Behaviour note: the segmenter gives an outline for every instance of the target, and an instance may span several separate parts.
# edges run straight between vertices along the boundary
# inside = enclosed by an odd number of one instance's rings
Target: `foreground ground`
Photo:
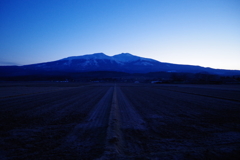
[[[89,84],[67,83],[2,83],[0,86],[0,159],[240,159],[240,85],[178,85],[134,84]]]

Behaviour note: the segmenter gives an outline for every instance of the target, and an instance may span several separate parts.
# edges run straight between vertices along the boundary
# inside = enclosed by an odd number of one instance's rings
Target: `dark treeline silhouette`
[[[190,73],[168,72],[161,72],[139,73],[127,73],[123,72],[105,71],[95,71],[93,72],[71,72],[73,73],[65,72],[37,72],[29,74],[21,75],[15,75],[7,76],[3,74],[0,75],[0,80],[3,81],[45,81],[68,82],[127,82],[150,83],[166,83],[199,84],[229,84],[233,83],[236,84],[240,84],[240,75],[230,76],[215,75],[203,72],[201,73]]]

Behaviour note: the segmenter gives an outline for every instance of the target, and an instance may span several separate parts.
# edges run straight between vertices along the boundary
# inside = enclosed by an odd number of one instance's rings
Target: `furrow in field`
[[[93,159],[99,157],[102,153],[103,155],[104,149],[105,141],[107,134],[108,121],[111,107],[111,104],[113,92],[113,88],[111,87],[95,106],[93,108],[83,122],[80,123],[75,126],[73,130],[69,133],[65,140],[64,144],[58,149],[63,150],[64,150],[72,154],[74,154],[71,152],[77,152],[76,154],[82,158],[86,157],[90,157]]]
[[[49,93],[47,92],[37,94],[8,98],[0,99],[0,149],[3,159],[99,159],[103,160],[108,159],[230,159],[239,159],[240,143],[240,121],[239,117],[240,109],[240,103],[232,101],[211,97],[215,96],[225,97],[224,93],[234,93],[231,91],[224,92],[222,88],[217,90],[206,88],[191,90],[194,88],[177,88],[165,86],[161,89],[162,86],[155,85],[131,84],[117,84],[97,83],[90,86],[78,87]],[[225,98],[236,98],[238,95],[229,95]],[[202,96],[196,94],[205,94],[211,96]],[[221,89],[221,93],[213,93]],[[181,93],[183,90],[190,93]]]
[[[60,88],[54,87],[48,88],[32,87],[28,87],[26,91],[26,87],[13,87],[11,88],[7,88],[9,90],[7,90],[4,87],[6,93],[2,92],[4,93],[1,92],[0,97],[0,99],[4,99],[16,97],[19,97],[31,95],[42,94],[50,93],[54,92],[67,90],[72,89],[74,89],[74,87]],[[12,90],[12,92],[7,91],[10,90]],[[82,85],[81,87],[83,87]],[[78,88],[80,88],[79,86]]]
[[[147,123],[148,127],[148,138],[141,138],[141,142],[147,143],[141,146],[146,147],[144,150],[147,156],[160,157],[165,157],[164,152],[168,157],[170,153],[172,153],[180,157],[189,154],[190,155],[194,152],[202,154],[204,156],[208,155],[204,153],[207,149],[212,155],[211,150],[215,150],[219,156],[222,150],[229,148],[229,150],[239,149],[239,140],[240,136],[239,127],[239,103],[235,102],[189,94],[164,90],[156,89],[148,87],[128,87],[122,87],[123,91],[128,98],[134,105]],[[226,143],[233,144],[231,147]],[[135,139],[140,136],[136,134]],[[131,137],[125,140],[130,141]],[[221,145],[215,145],[217,144],[223,144]],[[129,148],[133,148],[130,145]],[[129,155],[133,155],[130,152]]]
[[[118,87],[117,90],[117,96],[120,115],[120,127],[122,135],[123,150],[124,154],[125,157],[132,156],[137,156],[143,154],[144,154],[144,152],[148,150],[148,146],[146,146],[143,142],[142,144],[142,139],[146,139],[148,136],[147,126],[146,123],[136,109],[130,102],[123,92],[122,91],[120,87]]]
[[[164,90],[170,91],[177,92],[181,93],[194,95],[213,98],[219,99],[232,101],[239,102],[240,102],[240,91],[238,90],[226,90],[220,89],[216,87],[217,88],[203,88],[205,89],[193,87],[192,88],[188,87],[181,87],[173,86],[167,87],[162,86],[158,86],[154,88]]]
[[[102,95],[106,92],[106,89],[104,88],[95,88],[97,89],[83,92],[79,92],[66,99],[64,98],[54,102],[55,103],[46,104],[40,107],[36,107],[35,110],[37,115],[35,116],[41,116],[48,113],[53,113],[52,116],[53,119],[58,119],[65,115],[67,115],[72,112],[78,112],[78,110],[82,110],[84,108],[90,108],[92,107],[88,107],[94,105],[94,103],[93,102],[100,99]],[[94,98],[89,97],[89,95],[92,95]],[[83,107],[85,106],[89,106],[87,107]]]
[[[49,93],[41,93],[34,95],[28,95],[20,97],[14,97],[5,99],[1,99],[0,102],[1,106],[0,107],[1,111],[10,111],[15,110],[13,111],[20,110],[18,111],[26,110],[40,106],[47,105],[53,105],[57,103],[61,103],[61,101],[64,101],[72,98],[73,97],[80,95],[81,96],[86,96],[92,94],[92,92],[96,89],[101,88],[99,87],[93,87],[89,86],[87,87],[80,87],[74,88],[58,91],[53,92]],[[17,107],[20,106],[22,107]]]
[[[85,147],[79,147],[75,145],[78,142],[68,143],[69,147],[65,148],[61,151],[61,146],[65,146],[65,138],[74,127],[74,125],[81,123],[83,118],[87,116],[89,112],[94,106],[100,110],[102,106],[111,103],[111,97],[105,96],[104,99],[109,101],[103,102],[102,97],[108,91],[107,95],[112,95],[108,89],[108,87],[96,87],[92,89],[84,91],[80,89],[78,94],[71,94],[69,101],[64,100],[56,101],[54,106],[50,105],[42,106],[43,111],[41,111],[41,105],[36,108],[33,106],[29,116],[25,111],[19,116],[14,116],[20,113],[12,111],[13,115],[6,115],[11,116],[15,119],[3,119],[2,123],[5,129],[0,131],[0,135],[8,134],[10,137],[2,137],[1,145],[2,143],[9,156],[10,155],[21,157],[20,159],[47,159],[52,157],[58,157],[62,154],[66,155],[70,154],[74,157],[78,158],[82,155],[88,156],[92,149],[96,148],[96,155],[103,147],[105,136],[105,129],[97,124],[94,125],[98,128],[96,129],[90,128],[85,128],[79,129],[80,136],[77,140],[85,142]],[[68,151],[73,148],[73,151],[81,152],[82,148],[86,153],[83,152],[78,154]],[[11,146],[15,146],[15,151],[11,150]],[[31,112],[35,113],[36,110],[36,114],[31,115]],[[97,106],[96,103],[100,100],[101,100]],[[105,118],[103,114],[101,118]],[[96,118],[94,122],[98,122]],[[58,152],[58,156],[54,154]]]
[[[23,110],[34,107],[39,106],[43,104],[48,104],[55,103],[56,101],[69,99],[71,97],[75,95],[79,92],[79,89],[77,88],[73,89],[71,89],[63,91],[58,91],[51,93],[40,94],[34,95],[29,95],[21,97],[16,97],[5,99],[0,100],[1,106],[1,110],[7,110],[5,111],[18,109],[20,110]],[[5,105],[7,106],[9,107],[5,107]],[[21,108],[19,107],[17,106],[21,106]]]
[[[120,88],[117,88],[117,93],[118,104],[120,108],[120,112],[121,118],[122,128],[125,129],[143,130],[145,130],[146,129],[145,124],[145,122],[138,113],[128,100],[124,94],[122,92]]]
[[[109,123],[107,133],[106,145],[105,152],[101,159],[118,159],[125,158],[130,156],[142,154],[148,148],[140,142],[143,137],[147,138],[145,121],[141,117],[122,92],[119,86],[115,85],[114,89],[113,98],[109,119]]]
[[[18,119],[18,122],[15,124],[19,124],[21,125],[26,123],[29,124],[29,122],[41,124],[45,125],[49,123],[54,121],[58,121],[65,117],[69,117],[66,119],[71,119],[72,116],[78,114],[82,116],[79,120],[83,119],[84,117],[85,110],[89,110],[92,108],[88,106],[93,106],[96,100],[100,99],[106,90],[105,88],[97,87],[96,89],[92,89],[84,91],[81,89],[75,92],[64,92],[64,94],[60,93],[53,95],[49,95],[49,97],[53,97],[52,101],[44,96],[37,100],[33,103],[24,100],[25,104],[20,107],[11,104],[5,105],[6,110],[7,109],[11,108],[15,108],[10,111],[1,110],[2,115],[1,117],[2,121],[7,121],[11,123],[15,123],[12,119]],[[88,95],[95,96],[92,98]],[[37,98],[41,97],[40,94]],[[61,123],[65,123],[63,120]]]
[[[106,123],[108,119],[109,107],[110,106],[109,103],[110,102],[112,97],[113,90],[112,86],[96,105],[89,114],[86,118],[86,120],[82,123],[75,127],[80,128],[84,128],[88,129],[100,127],[106,126]]]
[[[108,122],[107,135],[105,143],[105,150],[103,156],[99,159],[115,159],[120,156],[119,155],[123,154],[122,150],[123,150],[122,138],[122,134],[120,130],[120,121],[119,108],[117,96],[117,88],[116,83],[114,87],[113,97],[111,105],[111,109]]]

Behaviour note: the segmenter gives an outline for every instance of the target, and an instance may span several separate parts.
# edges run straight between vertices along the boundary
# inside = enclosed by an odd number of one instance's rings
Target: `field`
[[[0,159],[97,159],[236,159],[240,159],[240,85],[205,85],[135,84],[118,84],[96,83],[83,84],[79,83],[49,83],[26,82],[22,83],[0,83]]]

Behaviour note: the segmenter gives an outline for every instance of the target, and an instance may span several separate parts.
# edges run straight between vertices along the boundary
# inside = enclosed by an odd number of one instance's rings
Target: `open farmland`
[[[99,83],[91,84],[67,83],[2,83],[0,87],[0,159],[138,159],[240,159],[240,85],[179,85],[147,84],[104,84]]]

